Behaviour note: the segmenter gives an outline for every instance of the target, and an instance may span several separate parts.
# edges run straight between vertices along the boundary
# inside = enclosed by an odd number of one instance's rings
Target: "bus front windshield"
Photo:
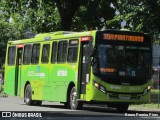
[[[137,77],[141,78],[145,77],[145,78],[149,76],[150,60],[150,48],[148,47],[127,46],[114,45],[110,45],[101,44],[97,45],[97,53],[96,57],[98,65],[97,69],[99,74],[104,76],[115,76],[119,77],[122,76]]]

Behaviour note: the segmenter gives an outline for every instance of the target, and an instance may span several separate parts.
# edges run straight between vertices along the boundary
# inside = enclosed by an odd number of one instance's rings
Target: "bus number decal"
[[[67,76],[67,71],[65,70],[58,70],[57,75],[58,76]]]
[[[42,78],[46,77],[45,76],[45,73],[38,73],[34,71],[28,71],[28,75],[26,75],[30,77],[33,76],[38,76]]]

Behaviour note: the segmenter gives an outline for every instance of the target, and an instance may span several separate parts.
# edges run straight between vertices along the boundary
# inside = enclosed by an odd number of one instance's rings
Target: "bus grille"
[[[116,99],[123,99],[127,100],[125,99],[132,100],[138,100],[142,97],[141,96],[140,94],[134,94],[130,95],[126,94],[119,94],[111,93],[113,94],[109,94],[109,98]]]

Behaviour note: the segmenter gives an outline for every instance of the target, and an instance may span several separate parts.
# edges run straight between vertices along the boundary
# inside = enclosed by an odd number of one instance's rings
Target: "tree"
[[[4,63],[5,59],[6,47],[8,40],[13,40],[17,39],[24,38],[24,34],[23,34],[24,32],[19,29],[21,28],[18,28],[19,24],[8,24],[8,22],[5,22],[4,19],[1,19],[0,22],[0,32],[1,30],[0,35],[0,69]]]
[[[75,13],[79,8],[81,5],[81,4],[86,3],[84,0],[55,0],[55,4],[58,10],[61,20],[60,19],[61,25],[61,29],[64,30],[71,30],[72,20]]]
[[[113,0],[112,1],[106,0],[108,1],[104,0],[92,0],[91,2],[91,0],[87,2],[87,4],[80,6],[80,8],[76,13],[73,19],[72,29],[75,30],[79,31],[84,30],[89,30],[102,29],[106,26],[105,22],[109,20],[114,18],[115,14],[115,10],[112,6],[111,8],[111,4],[115,4],[117,2]]]
[[[120,24],[120,21],[126,21],[126,25],[125,27],[136,31],[140,31],[147,32],[151,33],[160,32],[160,20],[159,22],[160,16],[159,12],[160,10],[160,0],[153,0],[155,1],[147,0],[143,1],[139,0],[129,0],[131,1],[123,0],[118,0],[118,3],[115,7],[117,10],[118,15],[112,20],[107,24],[113,23]]]
[[[0,0],[0,11],[3,11],[3,14],[0,14],[0,28],[1,32],[0,37],[0,47],[3,47],[3,50],[5,50],[6,44],[8,40],[13,40],[25,38],[25,33],[29,31],[36,33],[44,32],[48,32],[62,30],[69,30],[78,31],[96,29],[102,29],[105,25],[105,21],[109,20],[113,18],[115,14],[115,9],[110,5],[116,3],[116,0],[61,0],[9,0]],[[5,51],[1,52],[0,53],[2,61],[3,62],[4,62],[5,54],[4,56]]]
[[[5,15],[6,19],[8,19],[11,17],[15,19],[12,20],[16,23],[22,23],[26,29],[31,29],[32,31],[39,32],[46,32],[58,30],[83,30],[83,28],[88,28],[88,29],[92,28],[95,29],[96,27],[100,29],[104,26],[104,21],[112,18],[115,14],[115,10],[111,7],[111,3],[116,3],[116,0],[107,0],[109,1],[103,0],[46,0],[48,1],[42,0],[14,0],[16,1],[8,0],[2,0],[1,4],[4,12],[8,14]],[[83,27],[83,26],[87,26],[88,27]]]
[[[1,17],[0,24],[1,33],[0,37],[1,39],[0,43],[0,47],[4,46],[5,47],[8,40],[20,39],[25,38],[25,34],[27,31],[31,31],[37,33],[44,32],[48,32],[62,30],[75,30],[73,31],[96,29],[96,28],[100,29],[104,27],[104,21],[111,19],[114,15],[114,9],[109,5],[112,3],[111,0],[108,1],[104,0],[46,0],[12,0],[0,0],[0,9],[4,12],[0,16]],[[3,56],[3,60],[1,61],[4,61],[4,55],[1,56]],[[3,53],[5,52],[1,52],[0,55]]]

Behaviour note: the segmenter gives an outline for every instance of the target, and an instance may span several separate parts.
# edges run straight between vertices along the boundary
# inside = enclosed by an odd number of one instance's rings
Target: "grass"
[[[151,100],[153,103],[154,98],[156,102],[154,103],[140,104],[134,104],[129,106],[129,109],[132,110],[138,110],[139,111],[144,110],[153,111],[151,110],[155,111],[153,110],[159,111],[160,109],[160,100],[159,102],[159,106],[158,104],[158,100],[157,96],[160,92],[159,90],[152,89],[151,91],[151,95],[152,99],[151,97],[152,100]]]
[[[129,110],[136,110],[141,111],[142,110],[155,111],[159,111],[160,109],[160,105],[159,103],[159,107],[158,109],[158,104],[155,104],[151,103],[149,104],[141,104],[131,105],[129,106]]]
[[[156,94],[160,93],[160,90],[152,89],[151,92],[151,94]]]

